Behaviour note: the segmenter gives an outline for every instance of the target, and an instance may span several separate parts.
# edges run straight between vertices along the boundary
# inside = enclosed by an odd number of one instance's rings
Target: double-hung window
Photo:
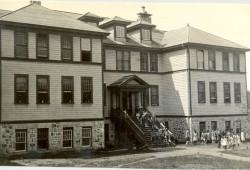
[[[202,50],[197,50],[197,68],[200,69],[204,69],[204,51]]]
[[[25,32],[16,32],[15,35],[15,57],[18,58],[27,58],[28,48],[27,33]]]
[[[146,52],[141,52],[141,71],[148,71],[148,53]]]
[[[72,42],[72,37],[70,36],[62,36],[62,60],[72,60],[73,53],[72,52],[72,45],[73,47]]]
[[[234,91],[235,103],[241,103],[241,86],[240,85],[242,84],[238,83],[234,83]]]
[[[224,89],[224,103],[230,103],[231,102],[230,87],[230,83],[226,82],[223,83]]]
[[[27,143],[26,145],[27,139],[27,130],[25,129],[18,129],[16,130],[15,131],[16,140],[15,143],[15,150],[18,151],[26,151],[26,147]]]
[[[65,104],[70,103],[68,104],[74,103],[74,80],[72,76],[62,76],[62,103]]]
[[[92,78],[90,77],[82,77],[81,79],[82,95],[82,103],[93,103],[93,91]]]
[[[217,103],[217,83],[215,82],[210,82],[210,103]]]
[[[151,52],[150,57],[150,71],[153,72],[157,72],[158,70],[158,59],[156,54],[152,54]]]
[[[37,58],[42,59],[48,59],[49,54],[48,50],[49,51],[48,49],[49,45],[48,35],[44,34],[37,34]]]
[[[28,75],[15,75],[15,103],[18,104],[28,104]]]
[[[92,48],[91,48],[92,46],[91,39],[87,38],[81,38],[81,57],[82,61],[84,61],[91,62],[92,58]]]
[[[151,40],[151,31],[148,29],[142,29],[142,40],[149,41]]]
[[[223,71],[229,71],[229,56],[227,52],[223,52],[222,56],[223,54]]]
[[[238,53],[234,53],[233,56],[233,71],[238,72],[240,71],[240,67],[239,54]]]
[[[117,56],[117,70],[121,70],[128,71],[130,70],[130,55],[128,51],[117,51],[116,56],[117,54],[116,58]]]
[[[206,102],[205,97],[205,82],[203,81],[198,81],[198,103],[205,103]]]
[[[116,37],[121,38],[125,38],[125,27],[123,26],[116,26]]]
[[[73,128],[71,127],[67,127],[63,128],[63,147],[66,148],[72,148],[73,146]]]
[[[83,127],[82,130],[82,146],[91,146],[91,140],[92,142],[91,138],[92,134],[91,136],[91,127]]]
[[[209,64],[208,62],[209,66],[209,70],[216,70],[216,64],[215,51],[208,51]]]
[[[37,103],[40,104],[48,104],[49,102],[49,76],[43,75],[38,75],[37,78]]]
[[[153,85],[152,87],[151,85],[151,105],[154,106],[158,106],[159,104],[159,97],[158,86],[157,85]]]

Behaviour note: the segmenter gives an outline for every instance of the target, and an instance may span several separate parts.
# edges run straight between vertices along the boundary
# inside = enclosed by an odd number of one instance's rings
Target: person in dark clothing
[[[222,134],[220,130],[217,135],[218,144],[218,148],[221,148],[221,140]]]

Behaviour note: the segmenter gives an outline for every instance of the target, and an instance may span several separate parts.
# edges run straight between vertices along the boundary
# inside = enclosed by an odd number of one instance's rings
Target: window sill
[[[28,105],[30,103],[13,103],[16,105]]]
[[[50,103],[51,102],[47,103],[35,103],[38,105],[49,105]]]
[[[83,102],[80,104],[85,105],[90,105],[95,104],[93,102],[89,103],[83,103]]]
[[[60,103],[63,105],[74,105],[76,103]]]

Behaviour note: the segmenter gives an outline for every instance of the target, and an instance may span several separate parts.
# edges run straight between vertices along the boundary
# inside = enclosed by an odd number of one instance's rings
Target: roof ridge
[[[16,12],[23,9],[28,7],[32,5],[33,5],[35,4],[30,4],[28,5],[27,5],[23,7],[13,11],[10,11],[10,13],[8,13],[0,17],[1,18]]]

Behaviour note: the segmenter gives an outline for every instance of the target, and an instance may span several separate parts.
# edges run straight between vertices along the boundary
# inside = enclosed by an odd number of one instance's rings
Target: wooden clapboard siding
[[[196,49],[189,49],[190,61],[190,68],[193,69],[197,69],[197,60],[196,53]]]
[[[191,85],[192,107],[192,114],[195,115],[213,115],[234,114],[242,114],[241,108],[242,106],[246,106],[246,89],[245,74],[237,74],[223,73],[205,72],[191,71]],[[197,81],[205,81],[206,97],[206,103],[198,103],[198,92]],[[209,84],[209,82],[217,82],[217,103],[210,103]],[[230,82],[231,98],[231,103],[224,103],[224,97],[223,82]],[[242,102],[240,103],[235,103],[234,96],[234,83],[241,83],[241,90],[242,94],[241,98]]]
[[[116,51],[114,50],[105,49],[105,54],[106,68],[108,70],[116,70]]]
[[[63,119],[93,118],[102,118],[103,116],[102,112],[103,108],[102,99],[102,69],[100,65],[83,65],[67,64],[67,65],[60,63],[57,64],[53,63],[29,62],[17,61],[7,61],[3,60],[2,63],[2,117],[2,121],[21,120],[34,120]],[[14,74],[29,74],[29,104],[26,105],[14,104]],[[36,104],[36,75],[50,75],[50,104]],[[74,76],[74,104],[61,104],[61,76]],[[93,77],[93,104],[81,104],[81,76]]]
[[[240,59],[240,72],[246,72],[246,61],[245,54],[241,54],[239,55]]]
[[[233,53],[229,53],[229,71],[233,71]]]
[[[163,110],[165,115],[188,115],[189,111],[189,105],[188,92],[189,94],[188,87],[188,72],[186,71],[182,71],[184,72],[179,72],[171,74],[168,74],[164,75],[164,84],[163,82],[164,87],[163,94],[160,94],[163,96],[164,100]]]
[[[170,71],[174,71],[178,70],[187,69],[187,56],[186,49],[182,49],[184,50],[173,51],[175,52],[164,53],[162,56],[162,66],[161,66],[163,70],[161,71],[165,72]]]
[[[81,56],[80,51],[81,51],[80,47],[81,49],[80,44],[80,37],[73,37],[73,60],[76,61],[81,61]]]
[[[131,59],[131,71],[140,71],[140,52],[131,51],[130,53]]]
[[[99,39],[92,39],[92,62],[102,63],[101,62],[102,58],[101,49],[101,40]]]
[[[140,30],[136,30],[129,33],[129,35],[130,35],[138,41],[141,42],[141,39]]]
[[[12,30],[8,30],[2,29],[1,32],[1,53],[2,57],[8,57],[13,58],[14,56],[14,31]]]
[[[53,34],[49,34],[49,59],[52,60],[61,60],[61,36],[59,35]]]
[[[163,95],[160,95],[164,93],[164,87],[163,89],[164,83],[166,86],[166,82],[163,82],[162,75],[144,74],[137,73],[136,75],[146,82],[151,85],[158,85],[159,87],[159,106],[149,106],[148,109],[153,112],[155,112],[158,114],[164,114],[164,112],[163,107],[165,103],[164,102]],[[108,86],[122,77],[127,75],[131,75],[131,73],[118,73],[104,72],[104,81],[106,84]],[[110,93],[108,89],[107,95],[108,95],[107,99],[106,103],[107,102],[109,113],[110,111]]]
[[[36,33],[30,32],[28,34],[28,54],[29,54],[28,58],[33,59],[37,58],[36,57]]]
[[[162,44],[162,40],[163,36],[164,33],[158,30],[154,30],[153,28],[152,33],[152,40],[160,44]]]

